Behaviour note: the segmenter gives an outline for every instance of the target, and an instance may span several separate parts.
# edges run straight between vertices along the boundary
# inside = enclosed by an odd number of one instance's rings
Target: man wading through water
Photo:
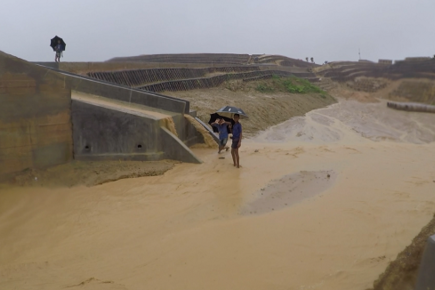
[[[234,166],[238,168],[240,167],[239,158],[239,151],[238,151],[241,145],[242,135],[242,127],[240,123],[239,122],[240,115],[235,113],[233,118],[235,122],[232,129],[233,132],[231,150],[232,157],[234,164]]]

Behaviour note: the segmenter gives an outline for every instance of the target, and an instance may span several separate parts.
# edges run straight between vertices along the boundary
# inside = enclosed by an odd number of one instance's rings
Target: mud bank
[[[265,81],[260,82],[258,81],[245,83],[241,81],[228,83],[219,87],[205,90],[196,90],[173,92],[166,92],[166,94],[185,99],[191,101],[191,110],[196,110],[200,119],[206,123],[208,123],[211,114],[222,107],[228,105],[242,108],[249,115],[249,119],[243,120],[244,135],[247,137],[252,136],[260,131],[264,130],[271,126],[276,125],[289,119],[296,116],[302,116],[306,113],[312,110],[325,107],[336,102],[336,100],[333,96],[326,94],[293,94],[280,92],[272,93],[263,93],[256,90],[257,86]]]
[[[419,268],[428,237],[435,234],[435,214],[433,219],[428,223],[404,250],[400,252],[395,260],[389,264],[385,271],[384,271],[374,283],[373,290],[414,290],[417,282]]]

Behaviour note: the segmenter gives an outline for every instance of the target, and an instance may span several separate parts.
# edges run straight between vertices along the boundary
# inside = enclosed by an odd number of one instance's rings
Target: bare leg
[[[236,149],[231,148],[231,153],[234,165],[235,167],[236,165],[236,160],[235,151]]]
[[[235,164],[237,165],[234,165],[238,168],[240,167],[239,160],[239,155],[238,148],[236,149],[234,149],[234,153],[236,161]]]

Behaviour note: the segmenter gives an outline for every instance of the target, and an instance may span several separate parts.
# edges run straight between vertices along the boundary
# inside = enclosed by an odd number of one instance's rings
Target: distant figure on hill
[[[311,58],[311,62],[314,63],[314,60],[312,56]]]
[[[55,58],[55,62],[60,62],[60,58],[62,55],[63,47],[60,40],[58,40],[58,44],[55,47],[55,53],[56,51]]]

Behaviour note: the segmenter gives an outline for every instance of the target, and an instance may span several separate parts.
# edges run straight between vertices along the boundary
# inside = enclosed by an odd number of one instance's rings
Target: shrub
[[[264,93],[267,92],[273,92],[274,90],[274,88],[270,86],[269,86],[266,84],[259,84],[258,86],[257,84],[256,90]]]
[[[325,98],[325,92],[307,80],[299,78],[294,76],[288,77],[281,77],[277,75],[272,75],[272,82],[273,86],[269,86],[266,84],[259,84],[256,89],[261,92],[272,92],[276,90],[281,91],[286,91],[290,93],[296,93],[300,94],[311,93],[319,93],[323,95],[322,97]]]

